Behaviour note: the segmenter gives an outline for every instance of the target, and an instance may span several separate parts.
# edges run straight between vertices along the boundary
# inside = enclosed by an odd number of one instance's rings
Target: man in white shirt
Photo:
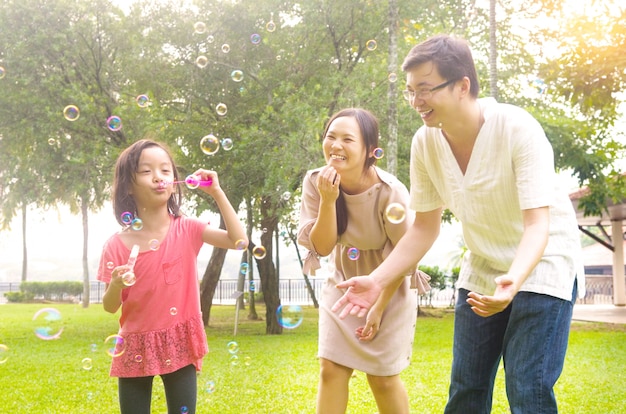
[[[459,293],[456,307],[453,358],[449,397],[445,413],[490,413],[494,382],[500,360],[504,359],[507,396],[512,413],[557,413],[557,406],[553,388],[563,367],[577,285],[584,289],[584,274],[580,260],[580,241],[575,214],[567,193],[558,187],[552,149],[540,124],[525,110],[487,98],[478,99],[479,85],[471,51],[466,41],[439,34],[414,47],[406,57],[402,67],[407,75],[406,98],[424,121],[412,140],[410,173],[411,207],[415,212],[415,221],[388,258],[368,276],[354,277],[336,286],[349,289],[333,308],[343,316],[350,314],[365,316],[381,289],[404,275],[419,262],[438,237],[444,205],[461,221],[467,249],[457,285]]]

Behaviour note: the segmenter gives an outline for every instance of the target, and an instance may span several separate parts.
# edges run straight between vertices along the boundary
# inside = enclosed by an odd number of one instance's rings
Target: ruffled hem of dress
[[[116,353],[121,355],[112,358],[110,376],[115,377],[136,377],[160,375],[170,373],[193,363],[198,371],[202,368],[202,359],[208,352],[208,345],[202,319],[199,315],[190,319],[163,330],[134,333],[120,333],[124,340],[123,345],[123,350],[118,348]]]

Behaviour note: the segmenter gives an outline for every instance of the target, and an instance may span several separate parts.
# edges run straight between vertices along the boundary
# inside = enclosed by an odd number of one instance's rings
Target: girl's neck
[[[163,208],[155,209],[143,208],[138,205],[138,217],[142,220],[143,224],[143,229],[147,231],[159,231],[165,226],[169,226],[170,220],[170,215],[168,210]]]

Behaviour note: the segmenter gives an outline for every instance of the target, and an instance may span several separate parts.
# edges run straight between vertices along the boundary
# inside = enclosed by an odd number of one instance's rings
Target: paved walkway
[[[618,324],[626,324],[626,306],[617,306],[609,304],[596,305],[576,304],[573,311],[573,320],[578,321],[603,322]]]

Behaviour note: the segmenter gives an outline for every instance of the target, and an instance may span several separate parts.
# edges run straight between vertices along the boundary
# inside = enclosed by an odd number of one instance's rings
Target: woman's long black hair
[[[330,126],[335,119],[342,117],[352,117],[356,120],[360,130],[361,136],[363,137],[366,153],[369,153],[379,146],[379,126],[377,118],[368,110],[360,108],[346,108],[335,113],[329,120],[326,125],[323,136],[325,138]],[[338,236],[346,232],[347,224],[347,209],[344,196],[340,186],[339,196],[336,201],[337,225]],[[364,175],[368,169],[376,163],[377,159],[372,156],[366,156],[365,162],[363,166]]]

